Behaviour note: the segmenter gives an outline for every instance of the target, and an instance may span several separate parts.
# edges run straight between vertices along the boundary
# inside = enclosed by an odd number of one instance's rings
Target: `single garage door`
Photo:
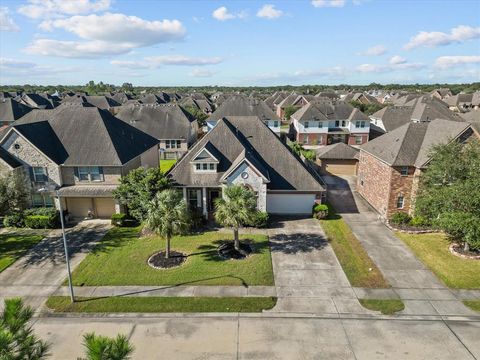
[[[357,175],[357,160],[322,160],[322,170],[331,174],[338,175]]]
[[[315,194],[267,194],[267,212],[274,214],[311,214],[313,205],[315,201]]]
[[[92,198],[82,198],[67,198],[66,201],[67,209],[71,217],[76,218],[82,219],[87,217],[89,210],[94,212],[94,206]]]
[[[94,201],[95,201],[96,215],[99,218],[109,218],[112,216],[111,215],[115,213],[115,204],[113,199],[111,198],[95,198]]]

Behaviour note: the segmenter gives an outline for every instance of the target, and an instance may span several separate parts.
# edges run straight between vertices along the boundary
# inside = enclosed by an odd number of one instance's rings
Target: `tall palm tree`
[[[45,359],[48,355],[49,344],[36,337],[29,322],[33,316],[33,312],[32,308],[25,306],[21,298],[13,298],[11,299],[6,299],[4,303],[4,309],[0,316],[0,359],[18,360],[23,359],[38,360]]]
[[[224,226],[233,228],[234,238],[234,246],[237,251],[240,251],[239,234],[239,228],[251,222],[253,219],[257,211],[257,200],[254,192],[241,185],[232,185],[223,189],[223,197],[215,200],[215,220]]]
[[[111,338],[104,336],[100,336],[93,333],[88,333],[83,336],[84,339],[83,344],[86,349],[87,360],[127,360],[134,349],[125,335],[119,335],[115,338]]]
[[[146,223],[147,227],[166,240],[166,258],[169,258],[170,254],[170,242],[172,237],[185,231],[189,226],[190,222],[190,218],[186,202],[178,191],[173,189],[167,189],[156,194],[155,198],[149,203],[147,210],[147,216]]]

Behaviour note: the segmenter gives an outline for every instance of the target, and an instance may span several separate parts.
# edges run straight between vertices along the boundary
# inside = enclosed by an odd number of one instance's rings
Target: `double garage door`
[[[113,198],[93,198],[80,197],[76,198],[66,198],[66,207],[70,215],[74,218],[78,218],[82,219],[88,216],[89,211],[93,212],[94,217],[101,218],[110,218],[113,213],[115,213],[115,203]]]
[[[273,214],[297,215],[302,214],[311,214],[313,205],[315,201],[315,194],[267,194],[267,212]]]
[[[321,168],[323,173],[329,173],[335,175],[357,175],[357,166],[358,160],[322,160],[322,164]]]

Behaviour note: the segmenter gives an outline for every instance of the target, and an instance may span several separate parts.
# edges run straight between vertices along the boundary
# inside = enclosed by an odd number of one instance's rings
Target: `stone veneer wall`
[[[227,179],[227,184],[244,185],[249,185],[253,190],[257,192],[258,196],[257,203],[258,210],[266,211],[266,202],[267,188],[262,179],[249,165],[245,162],[239,166]],[[244,171],[249,175],[247,179],[242,179],[241,175]]]

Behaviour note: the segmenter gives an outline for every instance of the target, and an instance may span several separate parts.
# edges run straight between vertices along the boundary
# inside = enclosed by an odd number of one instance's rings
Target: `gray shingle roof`
[[[262,120],[280,120],[280,118],[262,101],[250,98],[240,95],[236,95],[230,97],[226,100],[212,113],[208,119],[208,121],[220,120],[224,117],[237,116],[256,116]]]
[[[22,166],[22,163],[21,163],[9,153],[4,149],[0,146],[0,159],[4,161],[6,163],[12,168],[14,169],[19,167]]]
[[[414,166],[421,168],[429,159],[428,155],[434,145],[443,143],[447,143],[450,139],[454,139],[466,131],[471,124],[439,119],[430,122],[416,123],[410,122],[361,146],[361,150],[369,153],[382,160],[392,166]]]
[[[11,98],[6,98],[0,101],[0,123],[5,121],[12,122],[20,118],[24,115],[32,110],[32,108],[16,101]]]
[[[314,120],[318,121],[325,120],[336,120],[340,119],[359,120],[371,120],[359,110],[355,108],[351,105],[342,101],[318,100],[316,102],[312,102],[304,106],[295,112],[292,117],[300,121],[305,120]]]
[[[322,191],[323,187],[306,167],[258,117],[228,117],[220,120],[215,128],[207,134],[179,161],[171,171],[170,175],[176,184],[186,186],[209,186],[218,187],[224,174],[240,156],[243,152],[248,153],[249,160],[254,158],[258,167],[263,168],[262,173],[268,173],[270,181],[267,185],[268,190],[287,190]],[[195,173],[192,168],[191,160],[208,142],[209,150],[214,148],[214,155],[219,161],[216,173]]]
[[[128,105],[120,107],[116,117],[144,132],[158,139],[188,139],[191,132],[191,128],[192,124],[195,120],[188,112],[178,105]]]
[[[107,111],[92,107],[66,106],[51,110],[35,110],[29,113],[14,123],[13,127],[19,131],[31,142],[58,164],[73,165],[89,165],[118,166],[126,163],[159,143],[157,139],[116,118]]]
[[[336,159],[341,160],[354,159],[358,159],[359,149],[355,148],[344,143],[338,143],[326,146],[321,148],[316,151],[318,159]]]

